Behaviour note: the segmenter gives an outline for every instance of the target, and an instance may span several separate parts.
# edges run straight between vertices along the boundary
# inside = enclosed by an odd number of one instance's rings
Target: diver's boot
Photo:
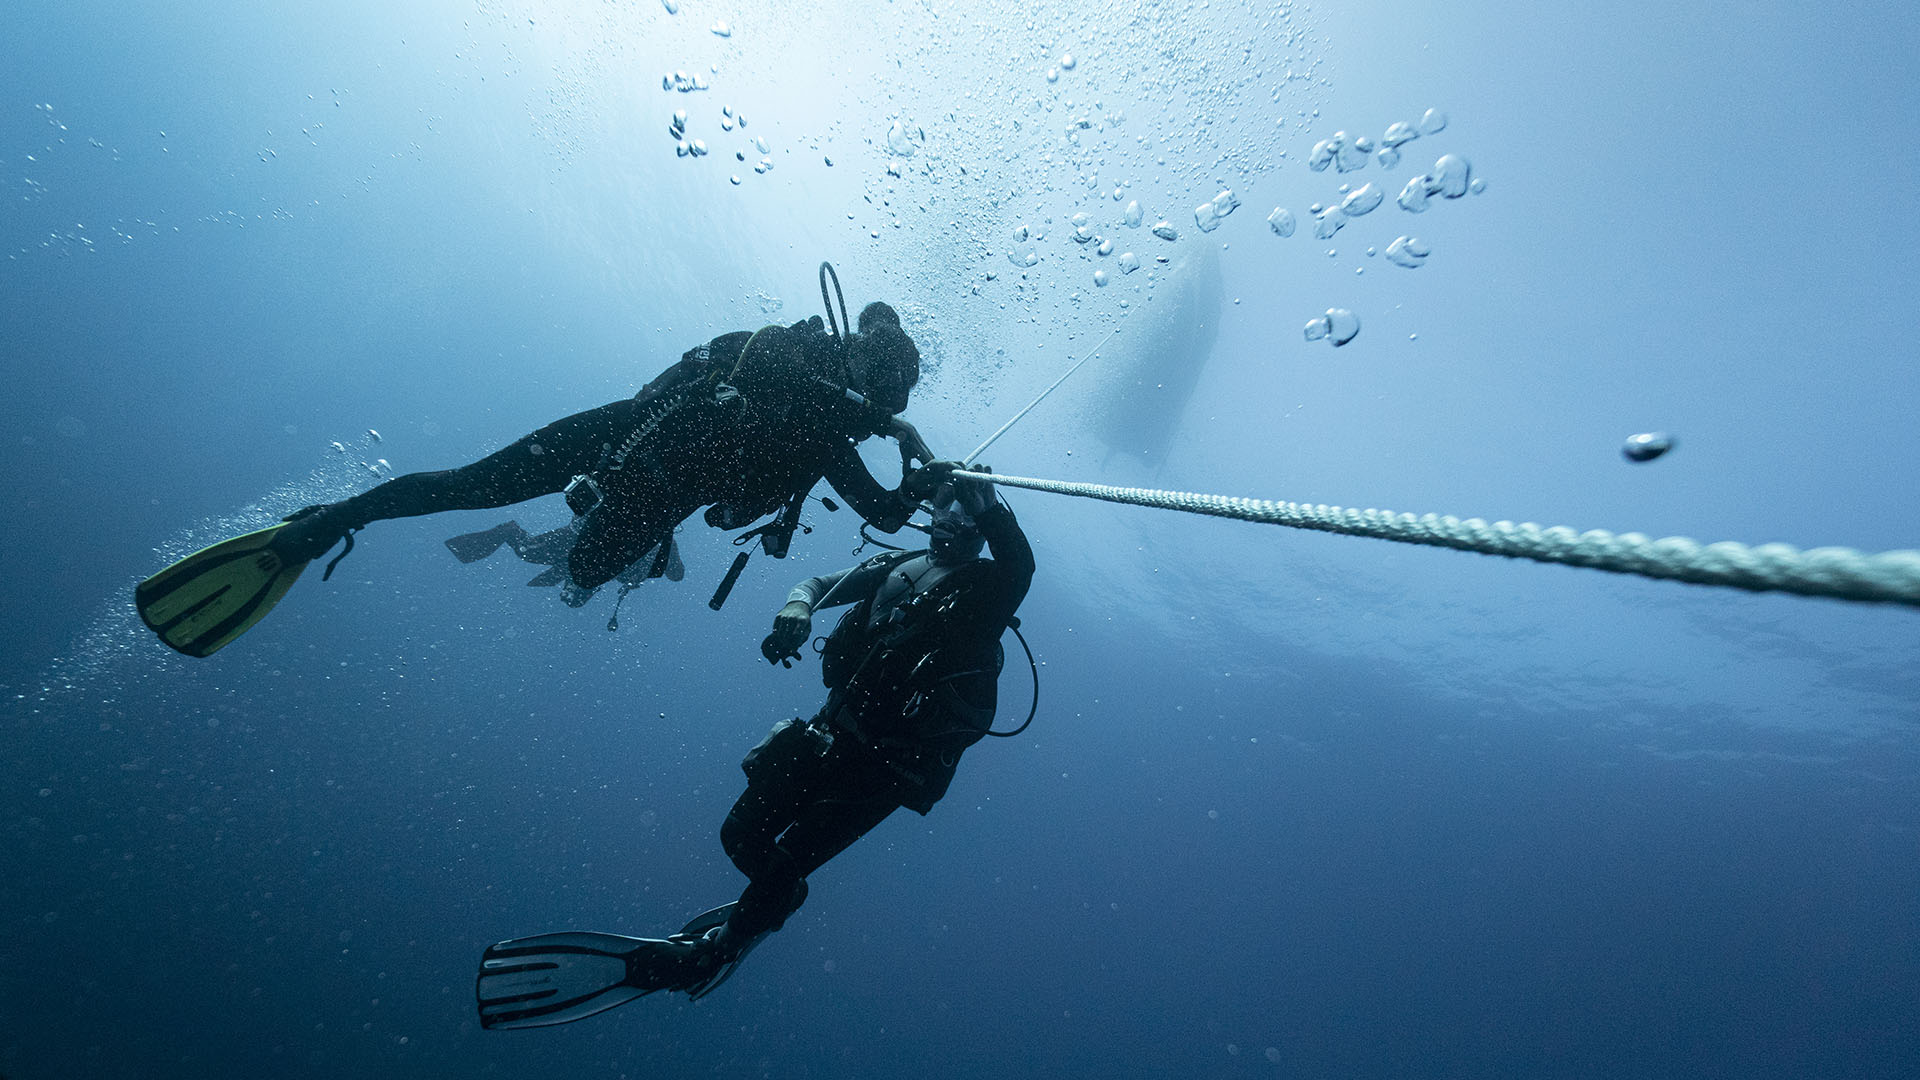
[[[334,544],[366,524],[349,511],[347,499],[333,503],[308,506],[286,517],[285,524],[272,539],[272,547],[286,562],[304,562],[313,560],[332,548]]]

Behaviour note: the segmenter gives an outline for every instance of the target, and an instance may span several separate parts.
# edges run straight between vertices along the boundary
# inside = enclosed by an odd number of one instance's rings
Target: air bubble
[[[1448,121],[1447,114],[1435,108],[1429,108],[1424,114],[1420,122],[1419,129],[1422,134],[1430,135],[1438,134],[1446,128]]]
[[[1108,283],[1108,274],[1103,268],[1094,272],[1094,282],[1097,287],[1105,287]]]
[[[723,38],[730,38],[732,33],[731,28],[725,20],[718,20],[710,28],[710,32],[716,36]]]
[[[1457,155],[1447,154],[1438,159],[1434,167],[1432,189],[1429,194],[1440,194],[1449,199],[1458,198],[1466,194],[1470,183],[1471,167],[1467,160]]]
[[[1341,202],[1341,211],[1351,218],[1365,215],[1378,207],[1384,199],[1384,192],[1373,183],[1367,183],[1349,193]]]
[[[1383,136],[1381,142],[1383,148],[1396,148],[1419,137],[1419,133],[1408,123],[1401,120],[1390,125]]]
[[[1137,255],[1131,251],[1122,253],[1116,261],[1123,273],[1130,274],[1139,269],[1141,264]]]
[[[1338,205],[1323,208],[1316,216],[1314,235],[1319,239],[1331,239],[1346,224],[1347,216]]]
[[[1274,233],[1282,238],[1291,236],[1296,228],[1296,222],[1293,213],[1288,209],[1276,207],[1267,218],[1267,222]]]
[[[896,120],[890,126],[885,139],[887,150],[895,156],[906,157],[912,156],[916,150],[913,140],[902,121]]]
[[[1154,235],[1164,240],[1173,241],[1178,239],[1179,234],[1176,228],[1169,222],[1163,219],[1155,224],[1151,230]]]
[[[1428,197],[1430,178],[1424,174],[1411,178],[1397,198],[1398,205],[1404,210],[1414,213],[1424,212],[1428,207]]]
[[[1402,236],[1397,238],[1388,245],[1385,255],[1388,260],[1399,266],[1411,269],[1420,267],[1431,253],[1427,244],[1416,237]]]
[[[1144,216],[1142,209],[1137,201],[1129,201],[1123,212],[1122,223],[1128,227],[1138,227],[1142,224]]]

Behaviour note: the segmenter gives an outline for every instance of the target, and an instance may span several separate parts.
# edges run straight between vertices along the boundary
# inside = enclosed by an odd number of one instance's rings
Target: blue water
[[[208,661],[167,652],[131,612],[131,584],[192,548],[373,483],[376,458],[403,472],[467,462],[554,418],[622,397],[714,333],[815,314],[817,262],[833,259],[855,304],[889,299],[928,356],[910,416],[943,453],[962,454],[1117,326],[1115,341],[985,456],[1004,473],[1811,547],[1920,548],[1916,264],[1908,252],[1919,17],[1909,7],[1446,5],[1087,4],[435,2],[303,9],[25,1],[0,28],[0,430],[7,440],[0,671],[0,1073],[8,1077],[1905,1077],[1920,1061],[1920,622],[1913,611],[1713,590],[1010,491],[1041,566],[1022,616],[1041,663],[1041,713],[1025,737],[976,747],[930,817],[901,812],[813,877],[809,904],[718,993],[697,1004],[651,999],[548,1032],[480,1032],[470,982],[487,942],[561,928],[659,935],[740,888],[716,834],[742,782],[736,762],[773,722],[817,707],[817,667],[769,668],[756,646],[791,582],[853,561],[851,515],[813,510],[789,560],[755,559],[723,612],[704,604],[734,550],[697,520],[683,535],[687,580],[638,589],[609,634],[610,596],[570,611],[511,559],[459,566],[439,541],[507,516],[480,512],[375,524],[329,583],[310,575],[259,628]],[[1448,115],[1391,169],[1312,172],[1314,143],[1423,116]],[[1392,198],[1442,152],[1467,157],[1487,190],[1407,214]],[[1371,180],[1387,201],[1320,241],[1309,208]],[[1301,327],[1333,306],[1362,320],[1351,344],[1306,341]],[[1643,467],[1620,459],[1623,438],[1668,429],[1679,448]],[[1018,657],[1002,681],[1003,726],[1025,715],[1028,677]],[[713,152],[680,159],[666,130],[677,108]],[[1210,233],[1192,208],[1230,188],[1241,204]],[[1433,250],[1417,270],[1383,258],[1400,234]],[[511,511],[531,527],[566,520],[552,498]],[[702,74],[710,90],[662,90],[674,70]],[[1191,286],[1217,255],[1224,295]],[[1081,211],[1112,253],[1071,237]],[[1301,223],[1283,239],[1264,220],[1281,206]]]

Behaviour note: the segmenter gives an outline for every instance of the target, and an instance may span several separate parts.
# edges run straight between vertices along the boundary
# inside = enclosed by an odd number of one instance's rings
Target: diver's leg
[[[447,510],[496,508],[562,490],[573,476],[591,470],[597,462],[601,447],[614,440],[630,419],[636,404],[628,399],[561,419],[476,462],[455,469],[405,474],[345,500],[310,509],[284,529],[274,545],[287,557],[310,559],[323,552],[344,534],[378,520],[423,515]]]
[[[765,813],[774,803],[746,807],[736,804],[741,820],[729,815],[733,833],[723,826],[723,843],[731,839],[727,852],[750,879],[727,926],[728,937],[744,942],[781,927],[806,898],[806,877],[890,815],[900,805],[890,778],[866,757],[864,748],[843,754],[837,750],[815,760],[805,786],[782,793],[777,813]],[[777,824],[785,826],[775,840],[767,830]]]
[[[671,537],[673,530],[693,509],[647,499],[635,498],[606,501],[582,521],[578,536],[566,558],[566,566],[573,583],[582,589],[592,590],[611,580],[643,554]]]

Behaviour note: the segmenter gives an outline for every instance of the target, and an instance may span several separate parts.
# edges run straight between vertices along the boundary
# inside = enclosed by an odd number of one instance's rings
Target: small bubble
[[[753,140],[754,146],[760,153],[764,155],[770,152],[769,146],[764,136],[756,136]]]
[[[724,20],[718,20],[710,28],[710,32],[717,37],[726,38],[730,38],[733,33],[728,23]]]
[[[731,185],[740,185],[742,181],[741,177],[737,174],[733,174],[729,176]]]
[[[1099,242],[1096,249],[1099,256],[1107,256],[1111,254],[1114,246],[1112,240],[1103,238]]]
[[[1487,186],[1486,181],[1481,177],[1476,176],[1470,182],[1468,188],[1469,193],[1475,195],[1483,194]]]
[[[1138,227],[1143,222],[1144,214],[1142,209],[1137,201],[1129,201],[1123,212],[1122,221],[1128,227]]]
[[[1155,224],[1151,230],[1154,235],[1164,240],[1173,241],[1178,239],[1179,234],[1177,229],[1169,222],[1163,219]]]
[[[1445,129],[1448,123],[1448,115],[1436,108],[1429,108],[1425,112],[1420,122],[1419,128],[1421,133],[1427,135],[1436,135]]]
[[[1057,83],[1060,76],[1060,72],[1057,68],[1049,67],[1045,74],[1045,78],[1048,83]]]
[[[1267,222],[1274,233],[1281,237],[1289,237],[1295,232],[1296,226],[1295,217],[1289,209],[1276,207],[1267,218]]]
[[[1676,444],[1674,439],[1666,432],[1650,432],[1631,435],[1622,446],[1622,454],[1629,461],[1635,463],[1651,462],[1669,452]]]
[[[1137,255],[1131,251],[1122,253],[1116,261],[1123,273],[1130,274],[1139,269],[1141,264]]]
[[[1094,282],[1097,287],[1105,287],[1108,283],[1109,278],[1107,273],[1103,268],[1094,272]]]
[[[1070,53],[1062,55],[1059,61],[1059,69],[1070,71],[1076,67],[1077,59]]]
[[[1376,153],[1376,159],[1383,169],[1391,169],[1398,165],[1401,158],[1401,152],[1393,147],[1383,146]]]

